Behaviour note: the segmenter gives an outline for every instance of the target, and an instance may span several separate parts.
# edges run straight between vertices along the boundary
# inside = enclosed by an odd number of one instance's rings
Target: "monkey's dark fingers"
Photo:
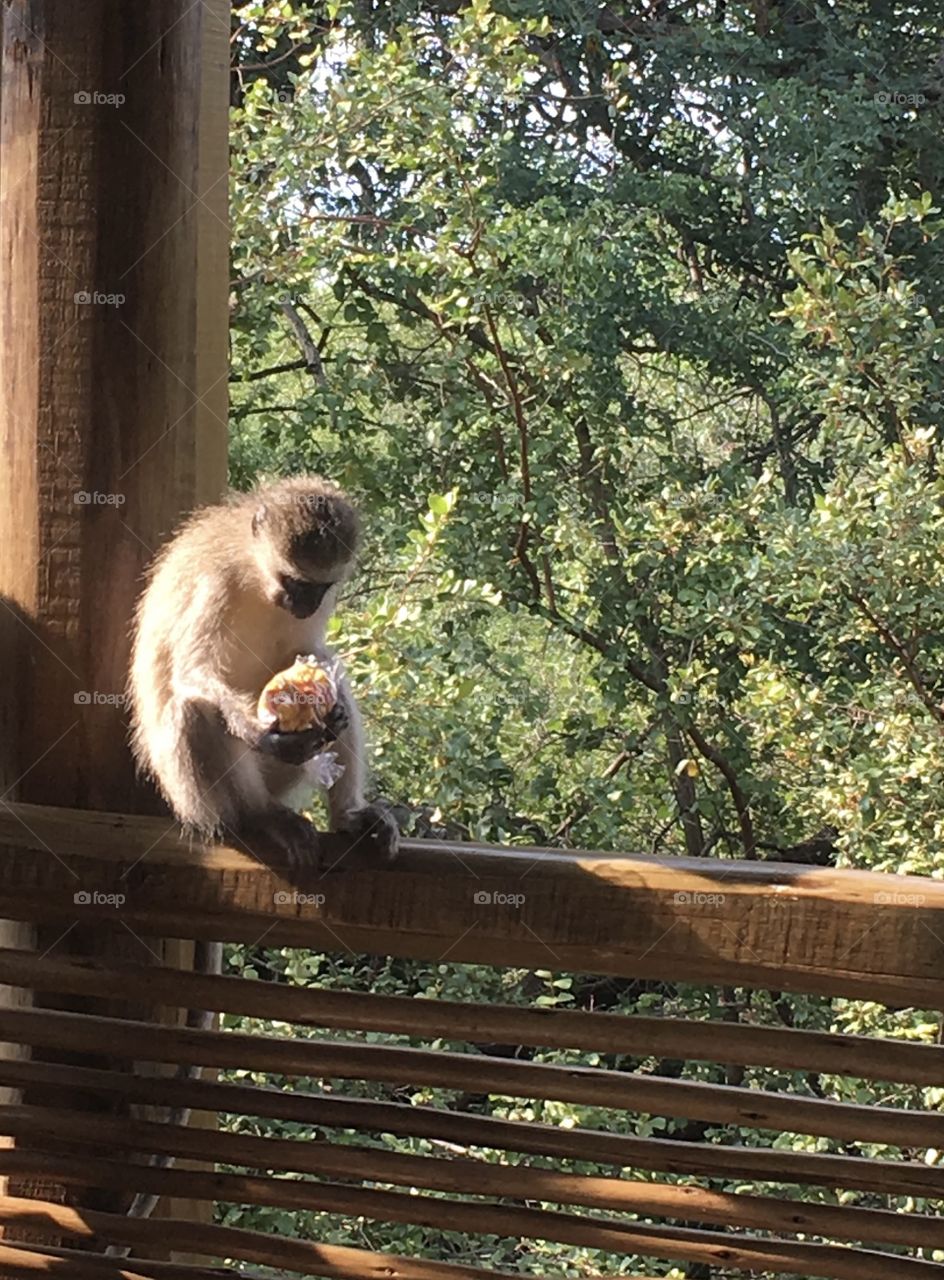
[[[345,729],[349,728],[350,720],[347,708],[343,702],[339,700],[327,715],[325,721],[325,730],[329,741],[335,741]]]
[[[263,734],[258,741],[257,749],[285,764],[301,766],[322,750],[332,739],[328,738],[323,727],[318,726],[311,729],[298,732],[281,732],[270,730]]]

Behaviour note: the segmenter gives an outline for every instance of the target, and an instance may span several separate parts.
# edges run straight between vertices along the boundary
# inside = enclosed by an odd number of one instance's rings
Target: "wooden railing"
[[[654,1074],[642,1063],[677,1060],[898,1083],[919,1090],[944,1088],[944,1048],[937,1044],[750,1024],[386,997],[194,974],[151,965],[64,956],[54,947],[44,953],[0,949],[0,984],[35,992],[37,1007],[0,1007],[0,1040],[32,1049],[35,1057],[0,1060],[0,1085],[24,1095],[0,1108],[0,1132],[14,1143],[0,1154],[0,1174],[67,1187],[77,1206],[9,1196],[0,1201],[0,1226],[60,1237],[61,1245],[0,1244],[0,1275],[221,1277],[220,1258],[311,1276],[432,1280],[512,1273],[177,1220],[137,1221],[89,1206],[97,1195],[140,1190],[193,1200],[323,1213],[485,1237],[548,1241],[634,1261],[638,1278],[671,1264],[706,1263],[719,1278],[752,1273],[859,1280],[944,1276],[944,1161],[944,1115],[933,1107],[866,1106],[833,1097]],[[512,966],[858,999],[934,1011],[944,1010],[944,882],[759,863],[671,860],[410,842],[392,870],[337,871],[312,884],[292,885],[232,849],[187,847],[159,820],[16,806],[0,810],[0,915],[56,931],[89,926],[131,933]],[[339,1096],[323,1083],[337,1080],[584,1105],[602,1110],[614,1123],[570,1128],[369,1097]],[[288,1025],[282,1036],[176,1028],[102,1013],[116,1005],[211,1010]],[[634,1130],[637,1116],[679,1118],[751,1133],[751,1143],[652,1137]],[[142,1117],[142,1106],[250,1116],[254,1132],[187,1127]],[[206,1263],[118,1262],[102,1253],[113,1242],[151,1256],[170,1249],[208,1259]],[[130,1063],[215,1067],[202,1079],[139,1074]],[[437,1154],[411,1154],[370,1143],[377,1133],[426,1140]],[[777,1134],[814,1135],[839,1150],[796,1150],[773,1145]],[[565,1061],[533,1061],[494,1053],[501,1045],[567,1052]],[[229,1070],[292,1079],[292,1089],[228,1080]],[[148,1167],[137,1162],[145,1152],[199,1162],[204,1167]],[[272,1121],[301,1126],[303,1137],[263,1136]],[[581,1066],[575,1054],[641,1061]],[[292,1027],[339,1032],[333,1039],[292,1035]],[[770,1195],[737,1192],[743,1181],[771,1186]],[[349,1138],[311,1141],[311,1130]],[[900,1154],[875,1157],[871,1143]]]

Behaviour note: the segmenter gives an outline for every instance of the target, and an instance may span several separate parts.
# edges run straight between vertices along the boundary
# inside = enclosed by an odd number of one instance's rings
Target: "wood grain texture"
[[[213,1164],[301,1173],[329,1179],[384,1184],[465,1196],[503,1197],[708,1224],[780,1234],[797,1233],[850,1241],[944,1250],[944,1218],[913,1213],[820,1204],[716,1191],[695,1185],[669,1185],[618,1177],[589,1177],[522,1163],[503,1164],[466,1157],[411,1156],[369,1147],[298,1139],[272,1139],[229,1133],[213,1133],[174,1126],[103,1119],[88,1143],[112,1155],[148,1152],[195,1157]],[[277,1178],[250,1178],[220,1174],[192,1177],[179,1168],[161,1170],[87,1151],[77,1158],[49,1149],[63,1140],[85,1139],[81,1118],[64,1112],[0,1113],[0,1122],[28,1135],[37,1149],[0,1152],[0,1170],[60,1179],[72,1185],[121,1189],[130,1186],[155,1193],[313,1212],[328,1208],[319,1198],[323,1184]],[[341,1211],[358,1214],[356,1201]]]
[[[268,1072],[289,1076],[376,1081],[398,1086],[419,1084],[529,1099],[548,1099],[766,1130],[827,1136],[848,1141],[886,1143],[895,1147],[944,1147],[944,1113],[858,1105],[793,1094],[585,1067],[533,1063],[478,1054],[422,1050],[353,1041],[299,1040],[270,1036],[215,1032],[44,1010],[0,1010],[0,1037],[38,1047],[84,1052],[106,1043],[111,1052],[124,1058]]]
[[[721,1181],[746,1180],[780,1185],[786,1183],[871,1192],[886,1196],[944,1200],[944,1168],[917,1160],[885,1160],[846,1155],[642,1137],[587,1128],[566,1129],[557,1126],[446,1111],[433,1107],[338,1096],[333,1091],[286,1091],[279,1088],[204,1080],[148,1079],[125,1073],[44,1063],[0,1062],[0,1082],[17,1085],[33,1077],[53,1089],[68,1087],[85,1094],[170,1107],[184,1106],[283,1121],[319,1129],[336,1129],[424,1138],[461,1146],[531,1154],[616,1168],[708,1177]]]
[[[230,1266],[202,1266],[137,1258],[131,1263],[102,1254],[47,1246],[19,1246],[0,1244],[0,1267],[6,1266],[18,1277],[22,1275],[43,1275],[64,1280],[272,1280],[254,1269],[241,1268],[237,1275]],[[586,1280],[601,1280],[591,1276]]]
[[[296,885],[231,848],[186,843],[161,819],[31,806],[0,809],[0,914],[66,928],[82,920],[152,935],[207,938],[335,950],[530,967],[851,996],[934,1010],[944,1009],[944,881],[785,865],[552,851],[408,841],[398,862],[384,871],[344,870]],[[93,900],[76,905],[76,893],[122,894],[121,904]],[[333,847],[343,869],[343,839]]]
[[[0,687],[0,807],[14,797],[83,806],[110,805],[131,812],[158,811],[154,798],[135,781],[128,747],[123,702],[132,611],[143,567],[183,512],[220,494],[226,480],[227,172],[227,0],[156,0],[130,6],[121,0],[14,0],[0,14],[3,97],[0,124],[0,371],[4,390],[0,409],[0,666],[7,676]],[[76,920],[65,947],[94,950],[98,940]],[[107,940],[111,956],[146,953],[130,935]],[[0,939],[23,946],[23,925],[2,922]],[[184,963],[190,944],[175,942],[164,953]],[[0,1004],[24,995],[0,990]],[[40,937],[48,947],[62,930]]]
[[[128,625],[142,569],[184,511],[219,494],[225,484],[227,275],[226,178],[226,43],[228,4],[163,0],[129,7],[118,0],[22,0],[3,9],[3,108],[0,147],[5,172],[0,194],[0,374],[5,389],[0,414],[4,493],[0,508],[0,590],[13,662],[5,726],[10,729],[4,783],[25,799],[133,810],[142,804],[127,749],[122,699],[129,648]]]
[[[306,1027],[406,1035],[418,1039],[567,1048],[604,1053],[821,1072],[853,1077],[934,1086],[944,1084],[944,1047],[937,1044],[718,1021],[576,1011],[559,1008],[465,1003],[251,982],[236,977],[199,975],[172,968],[125,964],[115,968],[94,958],[62,957],[0,948],[0,982],[49,992],[127,999],[133,1004],[158,999],[162,1004],[280,1021]]]
[[[326,1205],[330,1201],[379,1220],[415,1223],[443,1230],[458,1229],[513,1238],[541,1238],[593,1249],[682,1262],[703,1262],[720,1267],[768,1271],[834,1280],[889,1280],[890,1267],[897,1280],[941,1280],[944,1265],[866,1250],[756,1236],[650,1225],[505,1206],[454,1202],[374,1190],[355,1192],[342,1188],[320,1187],[318,1193]],[[92,1239],[97,1232],[123,1242],[153,1245],[163,1227],[196,1253],[212,1256],[227,1256],[315,1276],[369,1280],[375,1276],[421,1280],[462,1276],[479,1278],[482,1273],[473,1269],[365,1253],[343,1247],[289,1240],[234,1228],[196,1225],[178,1221],[162,1223],[134,1221],[91,1211],[78,1212],[62,1206],[0,1198],[0,1222],[23,1224],[49,1219],[73,1236]]]
[[[348,1247],[285,1239],[248,1230],[200,1225],[180,1220],[161,1223],[90,1211],[78,1211],[54,1204],[11,1198],[0,1198],[0,1225],[7,1223],[28,1227],[51,1220],[68,1236],[91,1241],[99,1235],[152,1251],[161,1249],[169,1233],[194,1253],[210,1256],[234,1257],[326,1280],[483,1280],[488,1275],[504,1280],[516,1280],[511,1273],[362,1250]],[[605,1280],[605,1276],[590,1276],[586,1280]]]

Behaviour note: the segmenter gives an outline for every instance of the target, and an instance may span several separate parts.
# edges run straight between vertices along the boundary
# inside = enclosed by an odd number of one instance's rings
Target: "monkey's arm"
[[[214,670],[205,667],[189,671],[178,684],[177,694],[181,701],[196,700],[215,706],[226,729],[232,736],[251,747],[258,747],[260,738],[265,734],[265,727],[259,723],[250,697],[233,689]]]
[[[396,855],[399,839],[397,826],[387,808],[381,804],[365,804],[364,791],[366,769],[363,726],[360,712],[346,677],[342,676],[339,685],[339,713],[335,718],[337,737],[332,749],[345,770],[327,793],[331,830],[350,832],[354,838],[351,849],[352,860],[375,863],[388,861]]]
[[[337,734],[330,726],[318,727],[303,732],[281,733],[260,722],[250,697],[233,689],[221,678],[212,671],[205,668],[189,674],[180,691],[188,701],[197,698],[216,707],[224,727],[229,734],[251,748],[291,765],[301,765],[334,741]]]

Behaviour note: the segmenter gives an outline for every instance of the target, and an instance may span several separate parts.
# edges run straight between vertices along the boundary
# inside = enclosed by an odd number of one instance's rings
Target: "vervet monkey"
[[[309,476],[284,480],[202,510],[185,523],[156,560],[137,610],[130,680],[133,750],[142,771],[154,779],[181,824],[203,835],[223,837],[266,861],[273,859],[296,873],[319,868],[318,833],[292,804],[313,791],[319,771],[308,762],[330,744],[344,772],[326,794],[332,830],[350,832],[355,853],[384,862],[396,853],[397,825],[382,806],[364,804],[363,726],[347,677],[340,676],[338,701],[325,726],[298,733],[275,733],[255,715],[259,693],[270,678],[291,665],[298,655],[314,654],[321,663],[334,660],[324,641],[339,587],[350,574],[359,538],[359,518],[341,490],[321,478]]]
[[[154,780],[177,819],[188,829],[207,837],[221,837],[259,857],[301,875],[320,869],[318,832],[292,805],[310,796],[321,775],[313,760],[329,743],[344,771],[327,792],[331,828],[352,834],[351,850],[359,860],[387,861],[396,854],[399,831],[384,807],[364,804],[363,730],[355,698],[343,673],[338,680],[338,702],[323,728],[294,733],[276,733],[258,720],[256,709],[260,692],[273,675],[291,666],[298,655],[312,655],[329,667],[335,659],[325,645],[325,631],[340,587],[351,571],[359,538],[359,522],[352,504],[337,487],[316,476],[281,481],[201,510],[186,522],[157,557],[137,609],[129,686],[133,751],[141,771]],[[221,944],[198,942],[194,965],[206,973],[221,972]],[[159,1197],[139,1192],[127,1213],[147,1218]],[[170,1125],[186,1124],[190,1109],[173,1107],[166,1116]],[[189,1026],[210,1027],[213,1015],[190,1012]],[[181,1066],[177,1078],[196,1079],[200,1069]],[[170,1165],[173,1158],[152,1156],[150,1167]],[[109,1256],[126,1256],[127,1247],[112,1246]]]

